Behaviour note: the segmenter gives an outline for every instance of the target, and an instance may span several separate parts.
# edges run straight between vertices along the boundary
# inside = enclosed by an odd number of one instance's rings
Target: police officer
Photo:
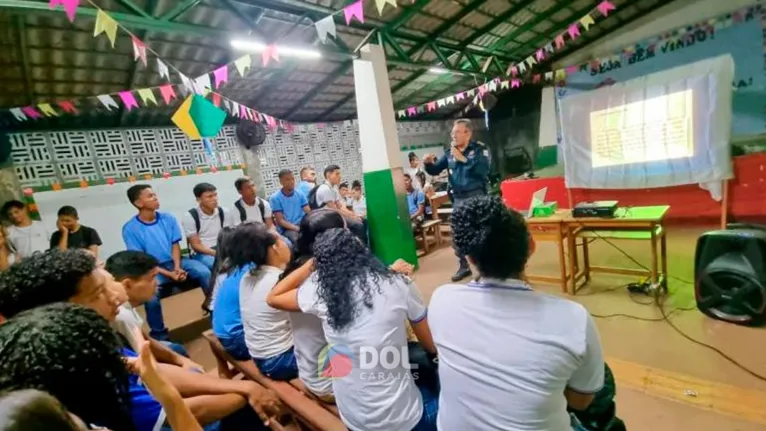
[[[449,174],[449,183],[452,193],[454,207],[461,205],[464,201],[473,197],[487,194],[488,177],[490,166],[488,150],[479,142],[472,140],[473,125],[469,119],[457,119],[454,124],[451,134],[452,141],[450,151],[437,160],[435,155],[429,154],[424,159],[425,170],[429,175],[437,176],[446,168]],[[456,282],[468,277],[472,274],[465,256],[456,249],[456,254],[459,259],[459,269],[451,279]]]

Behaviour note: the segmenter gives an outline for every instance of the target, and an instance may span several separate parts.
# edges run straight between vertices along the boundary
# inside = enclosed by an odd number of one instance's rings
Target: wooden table
[[[527,223],[530,233],[536,242],[543,241],[552,241],[556,243],[557,247],[557,252],[560,269],[559,277],[549,276],[526,274],[526,278],[532,281],[537,281],[555,283],[561,283],[562,292],[567,292],[567,286],[569,281],[574,273],[568,270],[569,267],[565,257],[565,247],[568,247],[569,242],[570,232],[565,222],[571,215],[569,210],[559,210],[553,216],[543,217],[533,217],[527,219]]]
[[[571,294],[575,294],[578,289],[589,282],[591,272],[646,276],[652,285],[666,288],[667,276],[667,255],[666,232],[663,226],[664,217],[670,206],[648,206],[644,207],[619,207],[612,218],[573,218],[570,211],[561,219],[568,232],[566,236],[569,257],[568,272],[574,276],[570,277]],[[611,267],[591,266],[589,260],[588,243],[594,239],[611,240],[649,240],[651,249],[651,263],[649,268],[645,269],[617,268]],[[582,268],[580,268],[577,255],[579,247],[582,247]],[[577,239],[582,239],[582,244],[577,244]]]

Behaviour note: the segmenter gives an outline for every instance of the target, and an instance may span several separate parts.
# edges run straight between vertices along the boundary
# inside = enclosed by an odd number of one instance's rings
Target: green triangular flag
[[[200,136],[209,138],[214,137],[218,134],[224,123],[226,117],[226,113],[200,95],[194,95],[192,100],[191,107],[189,111],[189,115],[196,126]]]

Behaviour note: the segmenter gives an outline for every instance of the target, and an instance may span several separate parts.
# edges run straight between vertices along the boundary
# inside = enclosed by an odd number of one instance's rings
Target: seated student
[[[327,207],[339,211],[346,221],[347,226],[351,230],[367,244],[367,232],[366,223],[364,219],[354,214],[355,213],[347,208],[345,200],[340,194],[337,188],[341,181],[341,168],[337,165],[328,165],[324,171],[325,183],[317,187],[313,192],[313,196],[309,199],[312,209],[317,209]]]
[[[209,311],[213,312],[218,292],[223,282],[226,278],[231,268],[229,256],[230,256],[229,250],[230,246],[234,244],[233,238],[236,230],[234,226],[226,226],[220,232],[217,240],[218,246],[209,284],[213,286],[211,296],[211,300],[208,307]]]
[[[580,422],[567,412],[567,406],[585,411],[604,382],[604,361],[596,327],[584,306],[566,299],[536,292],[524,280],[524,269],[534,246],[523,216],[505,206],[500,199],[493,197],[477,197],[469,200],[452,212],[452,228],[455,245],[479,271],[480,279],[467,285],[451,284],[437,289],[432,296],[429,309],[430,326],[440,357],[441,404],[438,419],[439,429],[445,431],[475,429],[490,430],[511,429],[582,430]]]
[[[413,180],[409,174],[404,174],[404,179],[406,190],[406,197],[410,219],[413,230],[415,230],[419,228],[424,219],[425,211],[425,195],[421,189],[416,189],[413,185]]]
[[[410,176],[413,180],[417,178],[420,174],[424,174],[422,166],[418,157],[416,153],[410,152],[408,155],[408,161],[409,165],[405,168],[404,172]],[[423,190],[422,184],[416,181],[413,185],[415,188]]]
[[[356,180],[352,183],[351,200],[351,204],[354,214],[362,218],[366,218],[367,212],[366,199],[363,195],[361,181]]]
[[[351,199],[348,182],[342,182],[338,188],[338,193],[340,196],[341,200],[345,205],[347,209],[351,209],[351,204],[350,199]]]
[[[248,221],[263,223],[270,229],[274,227],[271,206],[268,201],[257,196],[256,186],[252,180],[248,177],[243,177],[236,180],[234,186],[241,197],[234,204],[230,212],[234,220],[233,225]]]
[[[307,197],[302,193],[295,190],[295,181],[293,173],[288,169],[283,169],[278,174],[280,183],[282,188],[274,193],[269,199],[273,213],[274,213],[279,233],[289,239],[293,244],[297,241],[299,228],[298,226],[303,218],[310,210],[308,204]]]
[[[423,348],[432,354],[436,353],[428,326],[425,305],[418,291],[402,276],[396,273],[373,256],[370,250],[347,229],[331,229],[317,237],[314,247],[314,259],[292,273],[269,294],[268,303],[276,308],[288,311],[300,311],[320,318],[328,342],[333,346],[346,346],[352,365],[350,372],[332,379],[333,389],[343,422],[351,429],[373,431],[436,430],[437,396],[423,386],[418,386],[410,373],[408,359],[400,358],[399,363],[363,365],[359,359],[364,349],[406,351],[408,345],[404,319],[409,320]],[[290,282],[301,282],[299,290],[290,289]]]
[[[3,217],[12,224],[6,229],[6,240],[10,250],[14,256],[14,261],[18,262],[24,258],[29,256],[36,252],[40,252],[48,250],[50,234],[42,222],[34,220],[31,218],[25,205],[21,202],[17,200],[11,200],[4,204],[1,211]]]
[[[310,167],[304,167],[299,171],[300,180],[296,186],[296,189],[301,192],[307,197],[313,188],[316,187],[316,173],[314,169]]]
[[[188,278],[201,287],[206,297],[209,297],[210,270],[203,264],[197,261],[181,257],[181,232],[176,218],[172,214],[158,211],[160,205],[157,196],[148,184],[136,184],[127,190],[127,198],[138,210],[138,214],[123,225],[122,236],[128,250],[141,251],[151,255],[160,262],[158,269],[158,283],[160,287],[171,282],[181,282]],[[146,316],[152,338],[163,341],[168,338],[168,331],[164,323],[159,295],[158,293],[145,306]]]
[[[99,247],[103,244],[95,229],[80,224],[77,210],[71,206],[62,206],[58,211],[58,216],[57,225],[58,231],[54,232],[50,240],[50,248],[58,248],[64,250],[72,248],[88,249],[97,259]]]
[[[224,226],[235,224],[232,219],[223,208],[218,206],[218,199],[217,188],[209,183],[200,183],[194,186],[193,192],[198,203],[197,207],[191,209],[183,216],[183,223],[184,233],[187,238],[189,246],[193,252],[191,258],[202,263],[211,271],[216,252],[218,234]]]
[[[135,331],[143,332],[144,321],[135,309],[152,299],[156,293],[157,283],[157,268],[159,264],[155,258],[145,253],[138,251],[121,251],[109,257],[106,262],[105,268],[116,280],[122,284],[127,295],[127,301],[121,305],[113,327],[127,340],[134,351],[139,351],[139,340],[135,340]],[[205,370],[201,366],[188,359],[188,354],[182,345],[166,341],[162,342],[153,339],[144,334],[142,338],[147,338],[153,355],[161,362],[175,365],[192,370],[203,372]]]
[[[245,340],[250,354],[258,368],[265,375],[276,380],[289,380],[299,376],[293,346],[293,338],[288,313],[270,307],[266,302],[266,297],[278,281],[281,274],[291,259],[290,248],[280,236],[260,224],[241,224],[237,230],[237,243],[232,249],[232,266],[243,267],[249,264],[255,267],[243,278],[239,288],[241,317],[245,333]]]
[[[15,390],[33,388],[44,390],[54,396],[70,411],[86,423],[108,428],[114,431],[147,431],[167,429],[166,418],[175,416],[177,412],[167,412],[146,387],[152,380],[145,382],[136,375],[130,374],[126,366],[136,354],[130,350],[121,347],[108,323],[92,310],[74,304],[56,303],[25,311],[0,326],[0,390]],[[236,410],[238,415],[245,415],[249,409],[242,409],[248,402],[264,412],[263,419],[268,421],[278,410],[273,394],[259,387],[246,394],[235,394],[208,396],[192,396],[184,400],[184,404],[193,412],[198,421],[204,425],[213,424],[222,417],[227,417],[220,424],[222,430],[231,422],[232,429],[266,429],[258,426],[262,423],[252,413],[242,425],[225,415]],[[187,386],[193,386],[198,378],[204,380],[207,376],[197,375],[193,379],[187,378]],[[240,382],[249,386],[258,387],[253,382]],[[190,388],[181,389],[174,385],[181,394]],[[242,421],[244,417],[237,416],[236,421]],[[164,394],[158,393],[161,400]]]

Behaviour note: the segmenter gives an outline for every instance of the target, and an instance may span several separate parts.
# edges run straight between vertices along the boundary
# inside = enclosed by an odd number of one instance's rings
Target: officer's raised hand
[[[451,153],[455,160],[459,162],[464,163],[468,160],[466,158],[463,154],[456,146],[452,146],[451,149]]]
[[[423,163],[426,164],[432,164],[435,162],[436,158],[437,157],[433,154],[427,154],[423,159]]]

